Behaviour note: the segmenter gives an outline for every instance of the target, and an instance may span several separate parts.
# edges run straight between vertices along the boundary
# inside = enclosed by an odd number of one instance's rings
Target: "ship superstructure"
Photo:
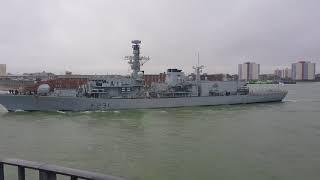
[[[150,59],[149,57],[141,56],[140,48],[141,40],[132,40],[133,55],[125,57],[131,67],[132,73],[127,76],[116,75],[100,76],[93,76],[89,78],[86,83],[82,83],[78,88],[65,90],[57,88],[52,88],[47,84],[43,84],[39,86],[37,92],[24,95],[20,94],[8,94],[0,95],[0,104],[10,111],[24,110],[25,111],[85,111],[108,110],[146,108],[178,107],[187,106],[206,106],[211,105],[234,104],[281,101],[286,96],[287,92],[280,86],[261,87],[261,84],[254,87],[249,87],[245,81],[215,81],[201,80],[200,77],[204,66],[199,65],[199,57],[197,65],[193,67],[195,71],[195,77],[186,75],[182,70],[174,68],[167,69],[164,83],[152,83],[150,88],[144,88],[144,71],[141,71],[141,66]]]
[[[144,85],[143,78],[144,72],[141,71],[141,66],[151,58],[140,55],[140,48],[141,40],[133,40],[132,42],[133,56],[125,56],[125,60],[127,60],[131,68],[132,72],[130,76],[126,76],[114,75],[109,76],[93,77],[88,80],[88,85],[81,89],[80,96],[92,97],[97,98],[141,98],[145,96],[144,91]]]

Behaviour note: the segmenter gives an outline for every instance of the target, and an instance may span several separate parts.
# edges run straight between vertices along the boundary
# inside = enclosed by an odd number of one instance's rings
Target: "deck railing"
[[[13,166],[17,166],[18,180],[25,180],[26,178],[25,174],[25,170],[28,169],[39,171],[39,180],[57,180],[57,175],[61,175],[65,176],[70,177],[70,180],[76,180],[80,179],[91,180],[124,180],[124,178],[116,177],[113,176],[96,173],[74,169],[62,167],[45,163],[42,163],[29,161],[17,159],[0,159],[0,180],[4,180],[4,166],[6,165]]]

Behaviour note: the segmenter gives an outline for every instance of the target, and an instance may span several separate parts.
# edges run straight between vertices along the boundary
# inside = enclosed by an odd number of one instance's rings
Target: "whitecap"
[[[91,114],[93,112],[91,111],[82,111],[81,113],[87,114]]]
[[[297,100],[283,100],[283,102],[297,102]]]
[[[26,112],[24,110],[18,109],[13,112]]]
[[[64,111],[57,111],[57,113],[66,114],[66,112]]]

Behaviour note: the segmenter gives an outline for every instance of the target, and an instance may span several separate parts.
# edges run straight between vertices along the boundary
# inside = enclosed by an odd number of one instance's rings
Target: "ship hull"
[[[111,110],[134,109],[163,108],[181,107],[200,106],[229,105],[234,104],[238,104],[261,103],[282,101],[286,94],[282,92],[280,93],[276,93],[253,95],[222,96],[194,97],[172,98],[154,98],[132,99],[104,99],[90,98],[68,97],[33,96],[19,95],[0,95],[0,104],[4,106],[9,111],[17,111],[21,110],[26,111],[104,111]]]

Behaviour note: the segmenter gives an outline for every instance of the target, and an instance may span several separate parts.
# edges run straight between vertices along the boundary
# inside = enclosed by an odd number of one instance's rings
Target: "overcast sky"
[[[104,74],[128,73],[129,68],[123,57],[132,53],[130,41],[134,39],[142,39],[142,54],[151,57],[151,61],[144,65],[143,69],[148,73],[156,73],[163,72],[168,68],[181,68],[187,72],[192,72],[192,67],[196,62],[196,52],[200,51],[200,62],[206,67],[204,71],[210,73],[237,73],[237,64],[247,61],[253,61],[261,64],[261,73],[269,73],[277,67],[285,67],[298,60],[309,60],[320,64],[320,19],[320,0],[0,0],[0,64],[5,63],[9,72],[15,73],[41,71],[43,70],[61,74],[66,70],[70,70],[75,73]]]

